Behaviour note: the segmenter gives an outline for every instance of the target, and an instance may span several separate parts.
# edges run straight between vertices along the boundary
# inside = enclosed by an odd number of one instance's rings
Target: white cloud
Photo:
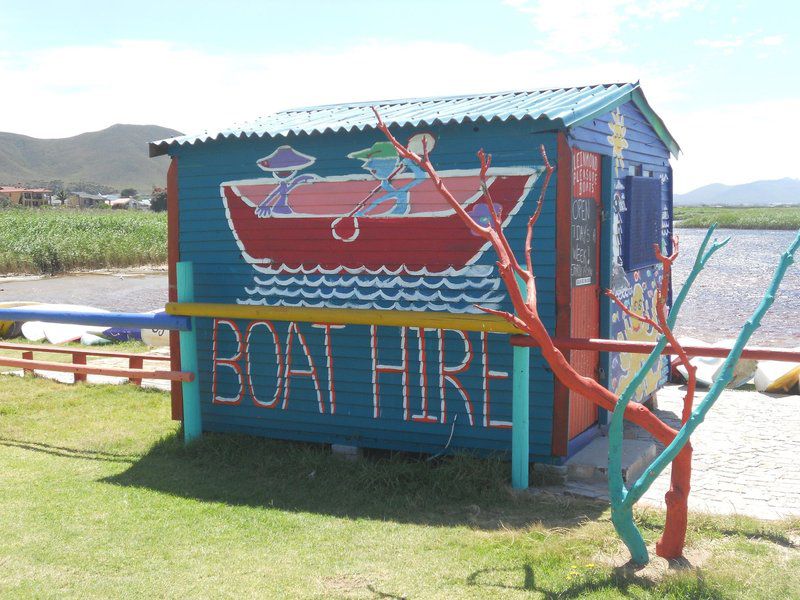
[[[760,32],[756,31],[739,36],[720,39],[699,39],[694,41],[695,45],[723,51],[726,54],[731,54],[734,49],[755,44],[761,46],[765,46],[772,47],[781,45],[785,38],[781,35],[769,35],[761,37],[757,37]]]
[[[740,38],[711,40],[709,39],[699,39],[695,41],[695,45],[716,49],[720,49],[724,50],[739,47],[743,45],[744,41],[740,36]]]
[[[770,35],[762,38],[757,42],[760,44],[766,46],[776,46],[781,45],[784,41],[784,37],[781,35]]]
[[[539,44],[548,50],[569,54],[578,54],[593,50],[621,51],[625,48],[623,37],[624,29],[643,19],[673,20],[688,8],[701,6],[697,0],[651,0],[644,2],[640,0],[503,0],[505,4],[530,16],[533,24],[545,36]]]
[[[334,53],[316,52],[276,54],[216,54],[166,42],[125,41],[106,46],[67,47],[27,54],[0,54],[0,81],[15,81],[15,88],[25,93],[5,95],[0,118],[0,130],[19,132],[40,137],[59,137],[102,128],[116,122],[161,124],[189,132],[220,128],[285,108],[334,102],[579,85],[602,81],[637,80],[640,70],[631,64],[610,61],[600,64],[590,61],[566,68],[545,52],[536,50],[497,54],[463,44],[413,42],[392,45],[375,40]]]
[[[711,109],[676,114],[666,123],[682,147],[684,154],[674,165],[676,192],[685,192],[709,183],[739,184],[761,179],[773,179],[785,177],[800,178],[800,168],[791,136],[781,136],[774,133],[785,129],[786,115],[797,114],[800,109],[800,97],[743,104],[718,105]]]
[[[681,191],[715,181],[730,183],[762,178],[800,175],[790,143],[771,133],[780,130],[780,115],[799,113],[800,101],[724,108],[681,114],[672,107],[683,104],[689,92],[686,74],[652,66],[648,68],[622,61],[563,60],[541,50],[495,53],[467,45],[426,42],[387,44],[376,40],[333,53],[317,52],[274,54],[217,54],[167,42],[126,41],[106,46],[78,46],[28,53],[0,52],[0,81],[13,81],[19,93],[5,94],[0,119],[0,129],[41,137],[60,137],[103,128],[117,122],[158,124],[194,133],[221,128],[284,108],[335,102],[579,85],[608,81],[634,81],[641,78],[649,100],[682,145],[685,155],[676,164],[676,189]]]

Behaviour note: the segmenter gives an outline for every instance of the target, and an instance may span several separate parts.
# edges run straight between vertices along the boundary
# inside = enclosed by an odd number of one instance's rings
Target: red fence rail
[[[22,358],[0,357],[0,366],[22,368],[25,373],[33,373],[34,369],[73,373],[76,381],[86,381],[87,375],[92,374],[127,378],[135,385],[141,385],[142,379],[151,379],[184,382],[194,381],[194,373],[171,370],[152,370],[143,368],[144,361],[153,361],[170,362],[170,356],[150,355],[78,348],[45,346],[30,344],[18,344],[1,342],[0,349],[20,352]],[[128,368],[96,365],[87,362],[87,357],[119,358],[128,359]],[[71,363],[34,360],[33,355],[38,352],[71,355]]]
[[[654,349],[656,343],[588,338],[554,338],[554,345],[561,350],[586,350],[604,352],[614,352],[648,354]],[[750,347],[743,350],[741,358],[746,359],[780,361],[785,362],[800,362],[800,350],[795,350],[780,348]],[[731,348],[704,345],[684,345],[684,349],[689,356],[696,356],[726,358],[730,352]],[[517,346],[537,347],[538,345],[533,338],[522,335],[512,335],[510,344]],[[674,349],[668,343],[662,353],[666,355],[675,354]]]

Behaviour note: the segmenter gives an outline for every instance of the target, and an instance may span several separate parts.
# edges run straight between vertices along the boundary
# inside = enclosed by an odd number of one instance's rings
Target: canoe
[[[721,371],[725,359],[712,357],[695,357],[690,359],[690,363],[696,368],[696,377],[698,386],[708,388],[715,382]],[[758,361],[750,359],[740,359],[735,365],[733,378],[726,387],[731,388],[738,388],[750,381],[755,374]],[[704,345],[703,341],[692,338],[682,338],[678,340],[681,344],[690,345]],[[716,347],[731,347],[736,340],[723,340],[712,345]],[[684,378],[688,380],[688,371],[679,363],[675,368]]]
[[[231,181],[220,184],[220,191],[229,226],[245,260],[255,267],[321,269],[364,269],[371,272],[383,269],[425,270],[435,273],[472,264],[488,246],[485,241],[470,231],[453,208],[443,199],[431,179],[424,179],[408,191],[408,213],[392,214],[393,199],[372,207],[364,199],[379,199],[382,191],[374,195],[377,181],[365,173],[316,179],[291,191],[288,202],[292,212],[258,217],[255,209],[279,184],[272,178]],[[541,171],[532,167],[492,168],[487,173],[487,188],[496,210],[505,224],[518,212]],[[443,171],[439,174],[464,210],[481,217],[487,198],[482,189],[478,169]],[[397,175],[393,183],[401,187],[408,183],[409,173]]]
[[[21,325],[22,334],[30,341],[41,341],[45,339],[52,344],[59,344],[79,340],[84,333],[92,333],[97,334],[109,328],[106,327],[55,323],[50,323],[43,321],[27,321]],[[87,306],[64,304],[40,304],[36,309],[52,312],[59,312],[73,310],[101,313],[106,313],[110,311]]]
[[[21,323],[14,321],[4,321],[0,320],[0,338],[11,338],[21,335]],[[0,302],[0,308],[16,308],[26,306],[34,306],[40,303],[36,302],[22,301],[9,301],[7,302]]]
[[[150,346],[157,347],[162,347],[169,346],[170,340],[169,331],[161,329],[141,329],[141,338],[144,343]]]
[[[755,374],[754,383],[757,390],[761,392],[774,393],[790,393],[795,390],[800,386],[800,363],[793,363],[778,361],[759,361],[758,367]],[[795,348],[795,350],[800,350],[800,348]]]

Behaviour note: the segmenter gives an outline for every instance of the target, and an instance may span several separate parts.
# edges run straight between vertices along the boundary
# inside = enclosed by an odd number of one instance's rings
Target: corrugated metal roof
[[[374,101],[316,106],[281,111],[245,124],[218,131],[176,137],[150,143],[150,156],[156,156],[167,153],[170,146],[202,143],[227,138],[270,137],[331,132],[344,132],[375,128],[376,120],[371,108],[376,107],[387,124],[395,126],[428,126],[451,123],[521,120],[527,119],[542,122],[542,129],[559,129],[579,124],[600,115],[629,100],[633,100],[649,120],[665,144],[676,157],[680,149],[660,119],[649,106],[638,82],[531,91],[519,91],[457,96]]]

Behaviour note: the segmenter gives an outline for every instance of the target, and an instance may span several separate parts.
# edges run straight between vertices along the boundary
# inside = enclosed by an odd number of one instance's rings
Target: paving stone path
[[[692,437],[693,447],[692,489],[689,500],[690,511],[724,514],[740,514],[766,519],[776,519],[800,515],[800,395],[782,396],[762,394],[757,392],[728,390],[721,396]],[[679,428],[684,386],[670,385],[659,392],[657,414],[673,427]],[[664,495],[669,488],[670,466],[654,483],[640,502],[664,508]],[[607,498],[606,484],[569,483],[568,488],[576,494]],[[650,436],[639,427],[626,422],[625,437],[651,440]],[[701,399],[702,389],[696,397]]]

